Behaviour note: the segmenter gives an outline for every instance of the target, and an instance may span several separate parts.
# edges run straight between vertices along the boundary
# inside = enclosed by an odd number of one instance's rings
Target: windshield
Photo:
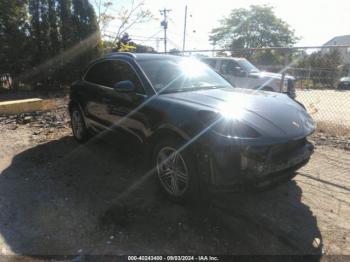
[[[179,92],[189,91],[213,88],[217,88],[232,87],[232,85],[205,64],[197,60],[189,58],[177,58],[169,57],[169,59],[164,59],[142,60],[138,62],[151,82],[156,91],[160,93]]]
[[[244,59],[239,59],[241,60],[237,60],[237,64],[238,63],[240,67],[244,69],[244,71],[251,73],[252,72],[257,72],[261,71],[257,68],[251,63],[248,60]]]

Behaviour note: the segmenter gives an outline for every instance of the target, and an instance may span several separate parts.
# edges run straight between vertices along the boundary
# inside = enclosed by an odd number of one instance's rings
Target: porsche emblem
[[[297,122],[293,121],[292,123],[295,127],[299,128],[300,126]]]

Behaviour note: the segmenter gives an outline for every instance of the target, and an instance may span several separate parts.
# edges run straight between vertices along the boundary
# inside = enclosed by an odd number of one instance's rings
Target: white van
[[[222,75],[230,82],[234,85],[241,88],[255,89],[259,89],[267,91],[278,92],[287,94],[290,97],[294,99],[296,97],[294,84],[295,78],[286,74],[282,84],[282,74],[266,72],[261,71],[248,61],[244,58],[226,57],[216,57],[214,58],[202,58],[201,61],[202,61],[210,66],[216,71]]]

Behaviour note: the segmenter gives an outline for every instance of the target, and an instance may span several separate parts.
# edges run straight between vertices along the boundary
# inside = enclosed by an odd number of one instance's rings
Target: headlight
[[[310,115],[305,111],[300,111],[301,113],[300,112],[300,117],[302,120],[303,124],[305,128],[306,129],[310,132],[311,132],[315,131],[316,127],[316,124]]]
[[[221,119],[218,123],[214,125],[213,130],[215,132],[221,135],[228,136],[226,137],[241,138],[256,138],[261,136],[255,129],[246,124],[241,121],[235,120],[231,120]]]
[[[227,137],[238,138],[256,138],[261,136],[261,134],[253,128],[241,120],[229,119],[224,118],[221,114],[213,112],[201,111],[199,115],[205,127],[220,135]]]

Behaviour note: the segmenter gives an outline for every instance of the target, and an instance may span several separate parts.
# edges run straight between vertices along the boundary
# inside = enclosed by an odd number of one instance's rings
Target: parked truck
[[[243,88],[254,89],[258,89],[266,91],[278,92],[287,94],[291,98],[295,99],[296,95],[294,84],[295,82],[295,78],[291,76],[268,72],[261,71],[246,59],[245,58],[227,57],[217,57],[213,58],[204,58],[200,60],[207,64],[223,76],[232,84],[238,87]]]

